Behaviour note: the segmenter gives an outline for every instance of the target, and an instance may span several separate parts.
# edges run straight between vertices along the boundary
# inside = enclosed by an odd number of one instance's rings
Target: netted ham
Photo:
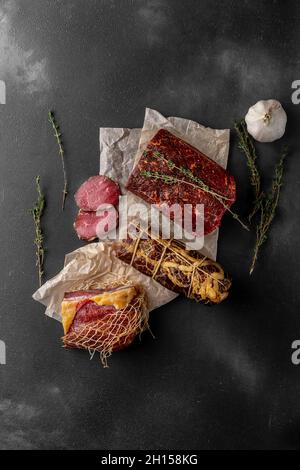
[[[168,240],[157,238],[151,238],[150,232],[135,226],[135,236],[131,235],[128,239],[114,242],[115,253],[118,258],[155,280],[168,289],[200,302],[211,304],[218,304],[227,298],[231,285],[231,281],[226,275],[220,264],[201,254],[195,251],[188,251],[175,240]]]
[[[118,184],[113,181],[109,178],[105,176],[101,175],[91,177],[81,185],[75,195],[75,200],[77,205],[81,210],[86,211],[97,211],[100,205],[106,204],[117,205],[119,200],[120,192]]]
[[[118,221],[118,214],[115,208],[111,207],[106,210],[99,212],[87,211],[79,211],[74,223],[74,227],[78,236],[82,240],[91,241],[95,239],[104,239],[107,234],[117,227]]]
[[[62,319],[64,330],[63,344],[67,348],[73,348],[86,349],[92,354],[99,352],[103,366],[107,368],[107,358],[114,352],[125,348],[131,344],[136,337],[148,328],[148,313],[146,295],[142,288],[131,284],[126,280],[118,282],[117,286],[88,290],[82,290],[66,293],[62,305]]]
[[[155,204],[164,211],[166,206],[180,205],[183,213],[185,203],[192,205],[192,232],[197,233],[197,204],[204,204],[204,235],[211,233],[221,224],[221,220],[225,212],[236,200],[236,187],[234,178],[219,165],[195,148],[166,130],[160,129],[150,141],[133,171],[127,183],[127,189],[150,204]],[[170,212],[170,218],[174,221],[174,214]]]

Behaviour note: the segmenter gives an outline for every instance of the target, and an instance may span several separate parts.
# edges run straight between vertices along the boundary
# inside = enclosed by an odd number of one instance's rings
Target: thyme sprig
[[[36,180],[36,186],[38,198],[34,206],[30,211],[33,218],[35,230],[35,235],[34,244],[36,248],[36,265],[38,270],[39,286],[43,285],[42,284],[42,278],[44,273],[43,269],[45,252],[44,248],[43,243],[44,238],[41,225],[41,221],[43,214],[45,206],[45,198],[41,191],[40,180],[40,176],[37,176],[35,182]]]
[[[161,152],[157,151],[153,152],[153,156],[165,162],[170,170],[177,170],[192,181],[187,181],[184,179],[179,178],[175,176],[169,175],[155,171],[141,171],[141,176],[154,179],[161,180],[167,184],[176,184],[180,183],[188,185],[201,190],[210,194],[221,203],[226,210],[232,215],[232,217],[240,223],[244,229],[249,230],[248,226],[242,222],[238,215],[234,212],[225,204],[224,200],[229,200],[229,199],[210,189],[209,186],[204,183],[202,179],[193,174],[191,170],[182,166],[178,166],[172,161],[166,158]]]
[[[191,186],[195,188],[199,189],[199,186],[193,183],[188,182],[185,180],[165,174],[155,171],[148,171],[144,170],[140,172],[140,175],[145,177],[154,179],[161,180],[166,184],[170,184],[183,183]]]
[[[56,139],[58,146],[59,151],[59,155],[61,159],[64,184],[62,194],[63,192],[62,201],[62,210],[64,210],[66,197],[68,193],[68,185],[66,169],[65,164],[65,152],[62,140],[62,136],[59,125],[58,124],[55,118],[54,112],[53,111],[49,111],[48,116],[49,121],[51,124],[54,131],[54,135]]]
[[[209,188],[209,186],[204,183],[202,179],[193,174],[193,172],[189,169],[185,167],[181,166],[177,166],[174,162],[166,158],[161,152],[155,151],[153,154],[154,157],[159,159],[165,162],[170,170],[174,170],[175,169],[188,178],[196,183],[197,184],[193,185],[195,188],[199,189],[199,188],[208,193],[212,195],[221,199],[228,200],[230,199],[214,191]],[[181,181],[183,182],[188,183],[184,180]]]
[[[263,194],[261,191],[261,179],[259,171],[257,165],[257,155],[255,147],[253,141],[248,132],[245,120],[244,119],[239,122],[235,122],[234,126],[238,136],[239,140],[238,146],[246,156],[247,163],[250,173],[250,183],[253,189],[254,196],[254,200],[252,210],[248,217],[249,222],[250,222],[259,209]]]
[[[247,164],[250,171],[250,183],[253,189],[254,200],[251,213],[248,215],[249,222],[251,222],[254,216],[257,215],[257,221],[255,229],[256,237],[252,260],[250,268],[250,274],[252,274],[256,264],[261,246],[266,242],[271,225],[276,213],[282,184],[284,169],[284,161],[288,153],[288,148],[285,147],[276,166],[271,188],[267,193],[262,190],[261,177],[257,163],[258,157],[253,141],[248,132],[245,120],[238,121],[240,122],[235,122],[234,126],[238,136],[239,140],[238,146],[246,156]]]
[[[260,211],[259,218],[256,228],[256,239],[252,261],[250,269],[250,275],[253,272],[258,256],[260,248],[264,244],[268,237],[268,233],[275,215],[279,200],[282,185],[284,170],[284,163],[285,159],[288,154],[288,148],[285,147],[275,168],[275,173],[273,178],[271,190],[266,194],[261,193],[261,195],[258,203],[259,205],[258,210]]]

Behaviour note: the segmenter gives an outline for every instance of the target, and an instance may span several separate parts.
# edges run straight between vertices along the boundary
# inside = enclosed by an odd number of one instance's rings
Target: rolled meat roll
[[[114,242],[114,249],[117,257],[141,272],[151,277],[162,285],[168,289],[200,302],[218,304],[228,297],[231,281],[225,274],[221,265],[196,251],[188,251],[176,241],[151,237],[150,232],[143,231],[136,226],[137,236],[120,241]]]

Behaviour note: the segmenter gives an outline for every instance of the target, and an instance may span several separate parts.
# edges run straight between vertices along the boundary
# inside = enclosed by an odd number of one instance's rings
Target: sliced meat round
[[[78,190],[75,195],[75,200],[77,205],[81,210],[88,211],[96,211],[100,205],[105,204],[117,205],[119,198],[120,194],[120,190],[118,184],[113,181],[109,178],[105,176],[101,175],[91,177],[82,184]]]
[[[118,212],[114,207],[110,207],[100,213],[92,211],[79,211],[74,224],[75,229],[79,238],[83,240],[91,241],[98,238],[100,239],[105,237],[106,234],[117,227],[118,219]]]

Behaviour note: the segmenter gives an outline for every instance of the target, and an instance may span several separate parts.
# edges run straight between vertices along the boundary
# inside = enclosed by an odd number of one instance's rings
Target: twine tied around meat
[[[114,351],[120,350],[130,345],[136,336],[148,329],[151,333],[148,322],[149,318],[149,313],[145,291],[140,287],[134,286],[136,290],[137,294],[132,301],[123,308],[106,314],[101,318],[81,326],[75,331],[68,332],[62,339],[65,348],[74,348],[85,349],[89,351],[91,360],[96,352],[99,352],[102,365],[106,368],[108,367],[108,359]],[[108,288],[128,286],[133,286],[131,282],[123,278],[109,284]],[[104,288],[106,287],[95,279],[89,284],[85,284],[84,289],[91,289]]]
[[[150,230],[134,224],[135,228],[136,237],[131,258],[130,265],[142,271],[141,260],[145,263],[147,274],[170,289],[183,294],[188,298],[207,303],[219,303],[227,297],[231,282],[226,276],[220,264],[197,252],[189,252],[174,239],[165,240],[153,235]],[[156,242],[160,246],[161,252],[158,260],[152,258],[150,252]],[[143,237],[144,233],[148,236]]]

